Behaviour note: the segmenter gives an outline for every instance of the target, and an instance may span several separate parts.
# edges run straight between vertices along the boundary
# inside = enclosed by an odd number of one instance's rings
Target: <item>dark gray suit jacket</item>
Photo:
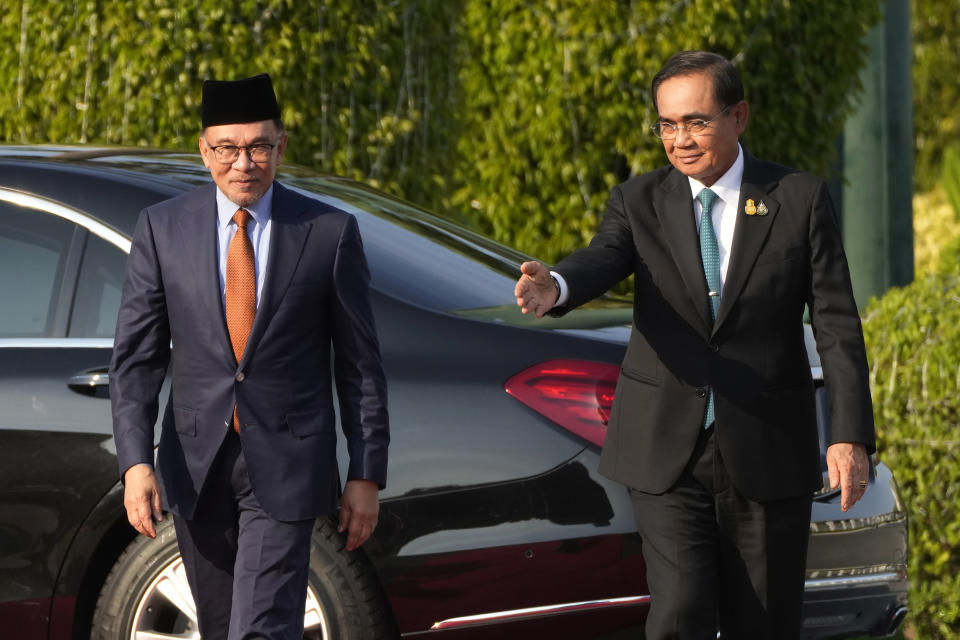
[[[688,179],[672,167],[660,168],[615,187],[597,234],[588,247],[572,254],[555,267],[569,285],[570,297],[564,311],[592,299],[632,273],[635,277],[634,325],[618,383],[599,471],[644,493],[662,493],[674,484],[688,461],[702,427],[708,385],[715,393],[716,438],[732,480],[742,494],[759,501],[804,495],[822,487],[812,379],[805,348],[802,323],[804,305],[808,303],[830,401],[832,442],[862,442],[873,453],[875,440],[864,343],[838,227],[825,184],[814,176],[745,156],[745,165],[729,266],[716,322],[711,320]],[[747,198],[766,207],[766,215],[744,213]]]
[[[189,520],[211,465],[229,428],[234,404],[238,407],[240,434],[252,486],[263,508],[278,520],[303,520],[335,510],[339,495],[332,376],[336,380],[342,427],[350,457],[347,479],[369,479],[385,485],[389,436],[385,384],[369,296],[369,275],[355,218],[274,183],[270,255],[261,299],[242,360],[237,364],[228,339],[217,269],[215,184],[210,184],[143,210],[134,233],[120,308],[110,375],[115,439],[121,473],[136,463],[154,463],[153,447],[159,390],[169,367],[173,386],[164,417],[156,464],[167,508]]]

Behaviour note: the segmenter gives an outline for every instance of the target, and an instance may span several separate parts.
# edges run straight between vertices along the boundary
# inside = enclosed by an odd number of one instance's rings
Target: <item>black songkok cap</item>
[[[202,87],[202,127],[280,119],[281,114],[269,74],[263,73],[250,78],[230,81],[205,80]]]

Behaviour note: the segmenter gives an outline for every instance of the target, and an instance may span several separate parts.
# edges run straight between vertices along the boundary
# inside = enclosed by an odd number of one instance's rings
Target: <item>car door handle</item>
[[[73,375],[68,379],[67,384],[68,388],[78,393],[94,397],[105,398],[109,397],[109,377],[108,370],[105,366],[104,368],[94,369]]]

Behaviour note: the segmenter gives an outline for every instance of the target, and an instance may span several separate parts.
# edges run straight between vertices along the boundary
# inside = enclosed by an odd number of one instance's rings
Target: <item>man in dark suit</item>
[[[821,487],[813,386],[804,342],[803,313],[808,304],[829,395],[832,439],[827,454],[830,482],[840,486],[844,511],[864,494],[875,441],[864,342],[834,213],[825,185],[813,176],[751,157],[738,143],[750,113],[736,69],[725,58],[708,52],[683,52],[670,59],[651,82],[659,121],[653,126],[671,164],[613,187],[605,215],[590,245],[561,261],[551,273],[541,263],[525,262],[515,293],[524,312],[561,314],[589,300],[632,273],[635,278],[633,331],[622,365],[599,471],[629,487],[643,544],[652,604],[647,621],[647,640],[714,638],[719,628],[725,639],[784,640],[799,636],[812,493]]]
[[[172,512],[203,638],[259,638],[301,640],[311,536],[315,517],[333,512],[340,500],[340,531],[347,531],[347,549],[355,549],[369,537],[377,523],[379,490],[386,480],[388,433],[385,383],[369,298],[369,275],[355,218],[348,214],[297,193],[273,181],[287,142],[271,81],[266,74],[239,81],[206,81],[203,86],[200,154],[214,181],[142,211],[134,234],[120,308],[110,375],[115,438],[129,522],[142,534],[153,537],[164,506]],[[350,463],[341,499],[331,378],[335,378]],[[172,381],[154,470],[154,430],[160,389],[169,367]]]

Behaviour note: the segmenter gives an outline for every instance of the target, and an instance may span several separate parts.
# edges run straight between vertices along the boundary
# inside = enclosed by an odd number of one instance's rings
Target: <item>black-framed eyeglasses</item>
[[[213,146],[203,140],[207,147],[212,150],[217,161],[226,164],[233,164],[239,157],[241,150],[246,152],[250,160],[255,163],[260,163],[267,162],[270,158],[270,154],[277,144],[259,143],[245,146],[229,145],[221,145]]]
[[[697,136],[703,133],[710,125],[724,114],[732,105],[727,105],[721,111],[711,118],[707,119],[695,119],[680,123],[672,123],[660,121],[651,126],[652,132],[659,138],[666,140],[674,139],[682,128],[691,136]]]

